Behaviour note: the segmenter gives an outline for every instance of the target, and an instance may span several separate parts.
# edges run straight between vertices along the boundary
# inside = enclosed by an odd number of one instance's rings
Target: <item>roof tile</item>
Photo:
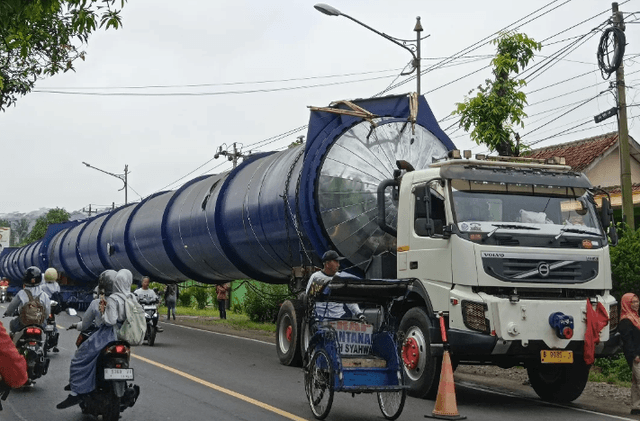
[[[566,165],[569,165],[574,171],[583,171],[595,160],[603,154],[618,141],[618,132],[612,132],[597,136],[576,141],[561,144],[553,145],[543,148],[535,149],[525,152],[521,155],[531,158],[546,159],[556,156],[565,158]]]

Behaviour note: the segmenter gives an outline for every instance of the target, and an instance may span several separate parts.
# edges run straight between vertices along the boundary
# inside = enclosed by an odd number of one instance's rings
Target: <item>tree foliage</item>
[[[44,215],[37,219],[34,227],[26,238],[21,243],[22,246],[39,240],[43,238],[49,225],[55,223],[60,223],[69,221],[69,213],[65,209],[59,208],[55,208],[50,210]]]
[[[29,233],[30,223],[27,218],[21,218],[20,220],[13,222],[12,230],[13,234],[13,244],[20,244],[26,237]]]
[[[457,108],[451,113],[461,115],[460,124],[467,132],[472,128],[470,136],[476,143],[488,146],[491,151],[497,150],[500,155],[519,155],[519,135],[514,131],[514,126],[524,127],[523,119],[527,116],[523,108],[527,104],[526,95],[518,89],[526,85],[525,80],[509,77],[524,69],[533,57],[535,51],[540,50],[541,44],[536,42],[525,34],[515,33],[504,33],[493,42],[497,45],[496,55],[492,60],[494,80],[487,79],[484,86],[478,86],[476,95],[472,97],[466,97],[464,102],[456,104]]]
[[[619,300],[624,293],[632,292],[640,296],[640,230],[632,230],[620,224],[621,228],[618,230],[619,236],[619,241],[617,247],[611,247],[610,251],[613,286],[612,294]]]
[[[90,34],[98,28],[117,29],[122,25],[120,12],[127,0],[0,0],[0,110],[4,111],[11,105],[15,105],[17,98],[30,92],[38,79],[74,69],[73,62],[79,58],[84,60],[86,54],[82,48],[87,42]]]

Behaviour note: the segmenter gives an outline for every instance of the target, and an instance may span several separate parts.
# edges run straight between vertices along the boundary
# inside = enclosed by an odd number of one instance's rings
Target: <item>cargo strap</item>
[[[372,120],[378,116],[355,104],[350,101],[343,100],[330,103],[329,107],[318,107],[310,106],[309,108],[313,111],[320,111],[338,114],[348,115],[361,118],[369,122],[372,126],[377,127],[377,124]],[[352,110],[348,110],[340,108],[336,108],[334,107],[341,104],[345,105]]]
[[[410,94],[409,99],[410,114],[408,120],[412,125],[412,134],[415,135],[415,125],[417,120],[418,108],[418,93],[414,92]]]

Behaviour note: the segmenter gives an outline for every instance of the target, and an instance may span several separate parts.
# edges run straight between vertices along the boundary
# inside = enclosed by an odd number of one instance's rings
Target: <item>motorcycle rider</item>
[[[106,311],[107,302],[114,288],[117,272],[113,270],[106,270],[99,275],[98,288],[105,296],[100,295],[90,303],[81,322],[72,324],[68,329],[77,329],[81,331],[85,331],[91,328],[98,328],[95,332],[78,347],[70,365],[70,372],[69,383],[64,389],[71,391],[67,398],[56,406],[59,410],[70,407],[82,402],[82,395],[92,392],[95,388],[96,366],[99,355],[103,348],[110,342],[117,340],[115,324],[106,322],[104,315]]]
[[[55,314],[59,313],[62,303],[60,291],[60,287],[57,281],[58,274],[55,268],[49,267],[45,272],[43,277],[44,281],[41,285],[44,292],[49,296],[50,300],[54,300],[58,303],[57,310],[53,310]],[[52,333],[55,336],[57,336],[58,332],[57,326],[54,322],[54,329]],[[58,352],[58,349],[55,345],[52,349],[53,352]]]
[[[43,291],[40,285],[42,278],[42,273],[40,269],[34,266],[30,266],[25,272],[23,276],[23,289],[16,294],[8,306],[3,317],[12,316],[16,311],[19,313],[23,306],[29,301],[29,297],[25,291],[30,291],[33,297],[39,300],[43,305],[45,309],[45,314],[50,314],[51,309],[49,296]],[[23,327],[19,316],[10,321],[10,331],[12,335],[14,343],[17,343],[21,335],[15,333],[22,331]],[[42,327],[44,329],[45,320]]]
[[[149,276],[143,276],[141,284],[141,288],[136,289],[134,292],[137,298],[138,302],[144,302],[148,304],[154,304],[159,302],[159,298],[157,294],[153,290],[149,288],[150,280]],[[152,321],[154,326],[158,332],[162,332],[164,330],[162,328],[157,326],[158,320],[157,318]]]

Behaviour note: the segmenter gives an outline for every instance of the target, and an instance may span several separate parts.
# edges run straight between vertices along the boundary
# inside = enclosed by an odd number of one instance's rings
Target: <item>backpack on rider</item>
[[[24,290],[28,297],[28,301],[22,307],[20,311],[19,318],[20,322],[23,326],[36,325],[41,326],[44,322],[46,318],[46,314],[45,307],[41,302],[38,297],[34,297],[32,293],[27,289]]]
[[[141,305],[133,299],[118,293],[113,293],[124,299],[125,314],[126,314],[125,320],[120,328],[116,332],[119,340],[127,341],[132,346],[136,346],[142,344],[145,336],[147,324],[146,322],[145,313]]]

